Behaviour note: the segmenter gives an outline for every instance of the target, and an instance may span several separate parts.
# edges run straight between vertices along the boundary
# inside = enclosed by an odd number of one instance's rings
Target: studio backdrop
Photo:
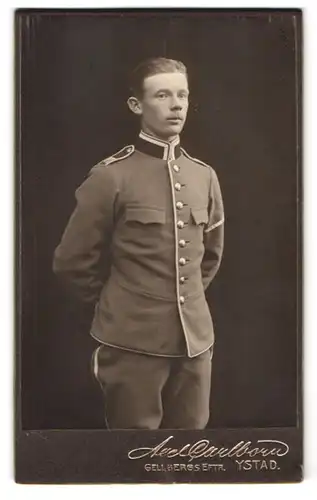
[[[216,338],[213,367],[210,428],[245,427],[284,427],[296,425],[299,405],[300,319],[300,211],[299,126],[298,39],[297,26],[292,15],[242,12],[156,11],[143,12],[36,12],[20,14],[17,26],[20,48],[16,59],[20,77],[17,87],[18,129],[17,195],[19,247],[17,253],[19,277],[17,288],[18,303],[17,356],[19,371],[17,388],[20,393],[22,429],[104,429],[102,398],[91,374],[91,355],[97,344],[88,334],[92,312],[67,294],[52,272],[53,254],[75,205],[74,193],[94,165],[134,141],[139,131],[137,121],[127,107],[129,73],[143,58],[161,56],[183,61],[189,71],[190,107],[181,145],[193,156],[211,165],[219,177],[225,208],[225,246],[221,268],[207,294],[215,326]]]

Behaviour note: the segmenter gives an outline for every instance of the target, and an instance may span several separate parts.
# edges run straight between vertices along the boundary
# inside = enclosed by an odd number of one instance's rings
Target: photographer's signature
[[[189,462],[201,458],[239,458],[243,457],[248,459],[258,457],[264,458],[271,457],[284,457],[289,451],[289,446],[283,441],[268,439],[259,439],[255,442],[242,440],[238,442],[230,447],[220,446],[213,445],[211,441],[206,439],[202,439],[192,443],[188,443],[181,447],[175,448],[172,444],[174,437],[170,436],[159,444],[153,447],[141,447],[130,450],[128,454],[129,459],[134,460],[145,458],[163,457],[167,459],[171,459],[177,457],[188,458]]]

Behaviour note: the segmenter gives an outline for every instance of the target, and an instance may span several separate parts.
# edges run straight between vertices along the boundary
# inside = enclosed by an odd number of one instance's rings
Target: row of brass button
[[[184,205],[185,204],[181,201],[177,201],[176,206],[177,210],[179,210],[183,209]],[[180,219],[177,223],[177,227],[180,229],[184,229],[185,223],[181,220]],[[186,242],[184,239],[180,239],[179,241],[179,245],[182,249],[186,246]],[[176,191],[180,191],[182,186],[179,182],[176,182],[174,187]],[[182,266],[186,264],[186,259],[182,256],[179,260],[179,264]],[[179,301],[181,305],[185,303],[185,297],[181,295],[179,298]],[[174,171],[178,173],[180,171],[180,167],[179,166],[175,164],[173,167]],[[185,283],[186,279],[183,275],[179,279],[180,283],[183,284]]]

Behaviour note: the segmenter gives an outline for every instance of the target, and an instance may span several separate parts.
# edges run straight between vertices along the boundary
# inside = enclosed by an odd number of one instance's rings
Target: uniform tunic
[[[224,216],[222,198],[217,175],[211,166],[189,156],[180,146],[178,137],[171,143],[159,140],[141,132],[135,144],[128,146],[112,157],[102,161],[92,168],[88,177],[76,191],[77,204],[54,255],[54,270],[69,282],[83,299],[95,303],[95,311],[90,334],[101,343],[127,350],[159,356],[183,356],[194,357],[208,350],[214,344],[214,333],[211,315],[205,296],[205,291],[218,270],[223,250],[223,230]],[[103,255],[108,255],[110,272],[106,279],[102,278],[101,268]]]

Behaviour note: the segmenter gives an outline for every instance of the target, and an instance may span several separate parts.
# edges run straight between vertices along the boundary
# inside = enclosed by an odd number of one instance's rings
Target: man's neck
[[[160,141],[166,142],[167,143],[171,143],[178,139],[179,135],[177,134],[174,135],[169,137],[161,137],[159,136],[149,129],[144,125],[142,125],[141,130],[146,134]]]

